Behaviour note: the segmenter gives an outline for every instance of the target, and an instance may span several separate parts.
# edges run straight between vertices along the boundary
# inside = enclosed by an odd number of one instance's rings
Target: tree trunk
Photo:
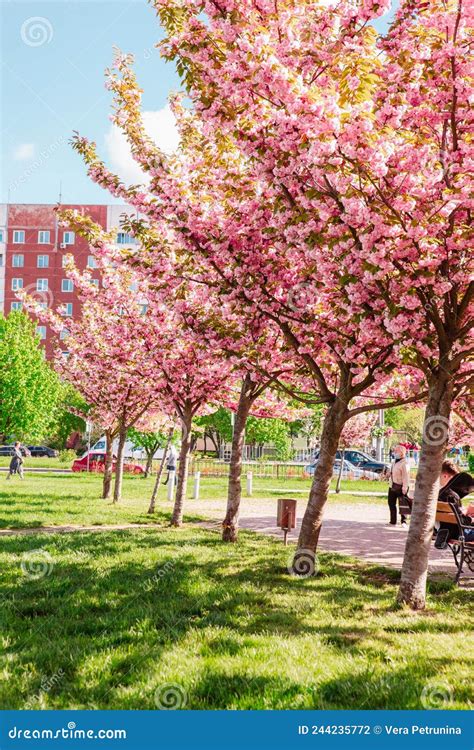
[[[103,491],[102,495],[103,499],[108,499],[111,494],[113,459],[113,439],[111,431],[106,431],[105,435],[106,437],[106,451],[103,482]]]
[[[425,608],[428,563],[434,525],[439,487],[439,478],[442,462],[445,457],[453,392],[452,380],[446,370],[441,370],[436,379],[430,384],[424,422],[423,435],[410,524],[406,544],[401,575],[401,581],[397,599],[401,603],[408,604],[414,611]]]
[[[222,540],[226,542],[236,542],[238,535],[238,521],[241,498],[241,486],[242,458],[245,435],[245,431],[247,420],[252,403],[256,399],[252,395],[250,380],[247,376],[243,382],[234,424],[231,458],[229,472],[228,493],[226,514],[223,524]]]
[[[343,473],[343,468],[345,453],[345,449],[342,449],[340,468],[338,475],[335,491],[338,495],[340,492],[342,475]]]
[[[292,568],[295,575],[312,575],[315,571],[315,555],[322,523],[324,508],[327,501],[329,487],[333,472],[334,462],[342,430],[348,417],[347,401],[338,396],[329,407],[324,420],[320,444],[319,456],[316,466],[307,507],[304,515]]]
[[[167,455],[169,449],[173,434],[173,429],[171,429],[168,438],[159,467],[156,478],[151,498],[149,507],[147,513],[149,514],[153,514],[155,510],[155,505],[159,487],[165,464]]]
[[[154,447],[153,450],[149,453],[147,453],[147,457],[145,469],[145,477],[149,477],[152,472],[153,468],[153,462],[154,452],[155,454],[156,450]]]
[[[126,435],[127,431],[125,426],[123,424],[119,432],[119,440],[117,452],[114,492],[113,502],[116,503],[121,500],[123,475],[124,454],[124,450],[126,439]]]
[[[192,435],[191,431],[192,423],[192,412],[190,407],[187,407],[182,417],[182,424],[183,426],[181,448],[179,456],[178,481],[176,491],[175,501],[171,523],[172,526],[178,527],[182,525],[183,511],[184,501],[186,496],[189,458],[192,442]]]

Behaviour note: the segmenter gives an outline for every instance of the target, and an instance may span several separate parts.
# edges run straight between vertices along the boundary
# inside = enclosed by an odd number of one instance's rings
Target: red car
[[[101,452],[91,452],[89,455],[89,471],[94,472],[103,473],[105,466],[105,453]],[[72,469],[73,472],[80,472],[88,470],[88,453],[73,462]],[[140,475],[145,473],[143,468],[140,465],[132,463],[124,463],[124,472]],[[113,458],[112,470],[115,471],[116,467],[116,455]]]

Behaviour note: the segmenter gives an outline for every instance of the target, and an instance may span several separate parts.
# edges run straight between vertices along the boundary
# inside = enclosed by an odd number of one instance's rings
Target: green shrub
[[[70,463],[75,460],[77,456],[75,451],[70,449],[65,449],[67,450],[62,450],[59,454],[59,462],[62,464],[66,464]]]
[[[470,452],[468,456],[468,467],[470,472],[474,472],[474,453]]]

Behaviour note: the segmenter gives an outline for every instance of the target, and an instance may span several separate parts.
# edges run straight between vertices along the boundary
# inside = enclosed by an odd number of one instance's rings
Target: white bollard
[[[174,496],[175,482],[175,478],[176,472],[174,471],[170,471],[169,474],[168,478],[167,491],[167,500],[172,501]]]
[[[200,487],[200,473],[199,471],[195,473],[194,478],[194,488],[193,497],[194,501],[199,499]]]
[[[251,497],[252,496],[253,488],[253,476],[252,472],[248,472],[247,475],[247,496]]]

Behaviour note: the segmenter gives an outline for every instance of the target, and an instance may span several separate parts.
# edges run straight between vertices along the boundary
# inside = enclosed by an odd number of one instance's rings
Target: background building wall
[[[0,243],[0,256],[3,255],[3,266],[0,266],[0,306],[2,301],[5,314],[19,305],[12,279],[21,279],[22,288],[42,304],[55,309],[68,303],[72,304],[72,318],[77,319],[80,314],[80,305],[76,290],[66,291],[62,282],[67,279],[63,267],[63,259],[66,254],[72,254],[79,271],[88,268],[88,259],[91,254],[87,242],[76,233],[72,244],[65,244],[65,233],[70,231],[67,227],[59,226],[53,204],[10,204],[2,207],[3,213],[0,213],[0,231],[4,223],[4,250]],[[122,205],[77,205],[69,204],[62,207],[76,209],[86,214],[106,230],[120,226],[120,215],[124,213],[132,213],[130,207]],[[44,343],[47,356],[51,356],[57,342],[51,331],[46,325]],[[24,232],[24,242],[15,242],[15,232]],[[41,242],[40,232],[50,232],[46,242]],[[45,280],[45,289],[38,288],[38,280]],[[99,278],[99,273],[90,268],[92,278]],[[47,256],[47,266],[40,260],[40,256]],[[121,240],[128,239],[121,236]],[[121,242],[120,244],[134,244]]]

